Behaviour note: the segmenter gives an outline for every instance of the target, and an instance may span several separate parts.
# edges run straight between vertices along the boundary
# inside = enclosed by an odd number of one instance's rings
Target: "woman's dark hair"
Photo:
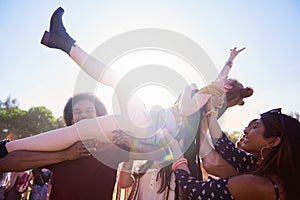
[[[99,116],[106,115],[107,113],[106,109],[104,105],[95,95],[88,93],[79,93],[81,94],[77,94],[72,97],[68,99],[68,101],[64,107],[63,116],[66,126],[69,126],[73,124],[73,105],[82,100],[87,100],[94,104],[96,112],[96,115]]]
[[[283,180],[288,200],[300,199],[300,186],[299,182],[300,178],[300,156],[298,155],[300,151],[300,122],[297,120],[287,115],[282,114],[280,110],[274,110],[261,114],[261,119],[265,129],[264,137],[269,138],[275,136],[282,138],[280,144],[272,148],[271,152],[264,158],[264,161],[258,169],[253,173],[261,175],[276,174]]]
[[[166,190],[167,190],[166,200],[168,197],[170,190],[174,190],[175,196],[175,200],[183,199],[187,199],[187,194],[183,192],[180,188],[180,186],[177,180],[175,180],[175,188],[170,188],[172,173],[173,175],[172,163],[160,169],[157,175],[156,181],[157,180],[160,178],[161,182],[160,186],[157,192],[157,193],[161,193],[160,194]]]
[[[241,83],[236,80],[233,80],[232,84],[231,82],[232,89],[228,90],[226,93],[226,98],[227,108],[236,105],[244,105],[245,101],[244,103],[243,99],[249,97],[253,94],[254,90],[250,87],[248,87],[244,88],[244,87]]]
[[[157,193],[161,194],[162,193],[166,190],[164,189],[171,189],[169,188],[170,186],[171,176],[173,172],[172,169],[172,163],[160,169],[158,173],[157,172],[156,182],[159,178],[161,180],[160,183],[159,189],[158,189]],[[147,170],[150,169],[153,164],[153,161],[149,160],[144,163],[145,164],[140,165],[138,170],[135,174],[136,177],[137,175],[140,179],[146,172],[147,174]]]
[[[156,181],[157,180],[160,178],[161,182],[161,184],[157,192],[160,193],[162,193],[166,189],[170,189],[170,187],[171,177],[173,172],[172,167],[172,163],[160,169],[157,175]]]

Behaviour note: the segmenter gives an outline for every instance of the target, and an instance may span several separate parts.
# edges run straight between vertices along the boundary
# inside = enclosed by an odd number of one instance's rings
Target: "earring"
[[[261,164],[264,160],[264,158],[263,151],[267,149],[270,149],[270,147],[264,146],[266,147],[262,147],[260,150],[260,157],[261,155],[260,160],[261,160],[260,162]]]

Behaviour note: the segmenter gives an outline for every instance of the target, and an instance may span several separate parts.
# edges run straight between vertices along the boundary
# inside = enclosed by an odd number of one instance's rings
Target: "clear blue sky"
[[[198,43],[209,55],[218,69],[222,67],[228,56],[229,49],[235,46],[248,48],[236,60],[230,76],[239,80],[246,86],[252,86],[255,91],[254,95],[248,99],[243,107],[236,107],[228,110],[223,124],[224,130],[241,130],[250,119],[271,108],[282,107],[284,112],[300,112],[300,76],[300,2],[296,0],[237,1],[233,0],[223,1],[186,1],[162,0],[141,1],[137,0],[119,1],[99,1],[101,0],[75,2],[70,0],[66,1],[39,1],[29,0],[25,1],[3,0],[0,3],[0,40],[1,48],[0,99],[4,100],[8,95],[18,99],[20,108],[28,109],[33,106],[45,106],[51,110],[56,117],[61,116],[64,105],[74,91],[74,86],[79,70],[78,66],[62,52],[48,49],[40,44],[40,40],[45,29],[48,29],[50,16],[57,7],[62,6],[65,10],[64,21],[69,32],[87,52],[91,52],[100,44],[111,37],[126,31],[142,28],[159,28],[173,30],[186,36]],[[110,101],[102,97],[103,101],[109,106]]]

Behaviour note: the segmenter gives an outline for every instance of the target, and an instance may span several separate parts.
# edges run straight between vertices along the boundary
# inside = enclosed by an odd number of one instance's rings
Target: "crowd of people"
[[[96,96],[89,93],[76,94],[68,100],[63,112],[66,127],[50,131],[26,138],[10,141],[5,140],[0,142],[0,169],[3,174],[31,170],[36,184],[42,185],[51,180],[51,188],[47,187],[47,199],[71,200],[96,199],[106,200],[113,198],[114,187],[116,192],[115,199],[156,200],[207,199],[260,199],[295,200],[300,199],[299,183],[300,175],[300,157],[296,155],[300,148],[300,122],[285,114],[281,113],[281,109],[274,109],[261,114],[260,118],[252,120],[243,131],[243,135],[235,145],[223,132],[217,120],[229,107],[245,104],[244,99],[253,95],[253,88],[245,87],[237,80],[229,79],[228,75],[234,60],[244,49],[233,48],[225,65],[214,82],[200,89],[194,84],[187,86],[176,103],[167,108],[156,111],[149,111],[134,109],[129,112],[121,98],[121,114],[109,116],[104,105]],[[92,57],[76,44],[75,40],[69,36],[62,22],[63,8],[58,8],[51,17],[50,30],[44,33],[41,43],[47,47],[62,50],[88,74],[98,82],[114,88],[120,77],[117,72],[107,68],[104,64]],[[49,173],[45,179],[39,179],[43,169],[47,169]],[[5,189],[5,181],[1,181],[0,187]],[[125,196],[119,194],[125,187]],[[138,164],[137,160],[145,160],[143,164]],[[202,175],[208,172],[208,178]],[[119,98],[123,95],[117,94]]]

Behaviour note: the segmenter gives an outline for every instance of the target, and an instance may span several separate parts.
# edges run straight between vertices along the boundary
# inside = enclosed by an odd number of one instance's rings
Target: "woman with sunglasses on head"
[[[216,142],[215,146],[217,151],[227,160],[239,167],[241,170],[238,175],[226,178],[214,179],[205,182],[196,179],[190,176],[187,168],[185,159],[181,158],[174,162],[173,167],[178,181],[184,191],[190,195],[192,199],[264,199],[268,200],[273,199],[294,200],[300,199],[299,183],[300,175],[300,158],[297,154],[300,149],[300,122],[291,117],[281,113],[281,109],[275,109],[270,111],[263,113],[260,118],[253,123],[251,127],[247,127],[243,143],[241,144],[243,149],[248,152],[252,152],[252,154],[246,153],[239,149],[235,148],[235,146],[222,132],[217,121],[215,114],[211,112],[209,127],[210,134]]]

